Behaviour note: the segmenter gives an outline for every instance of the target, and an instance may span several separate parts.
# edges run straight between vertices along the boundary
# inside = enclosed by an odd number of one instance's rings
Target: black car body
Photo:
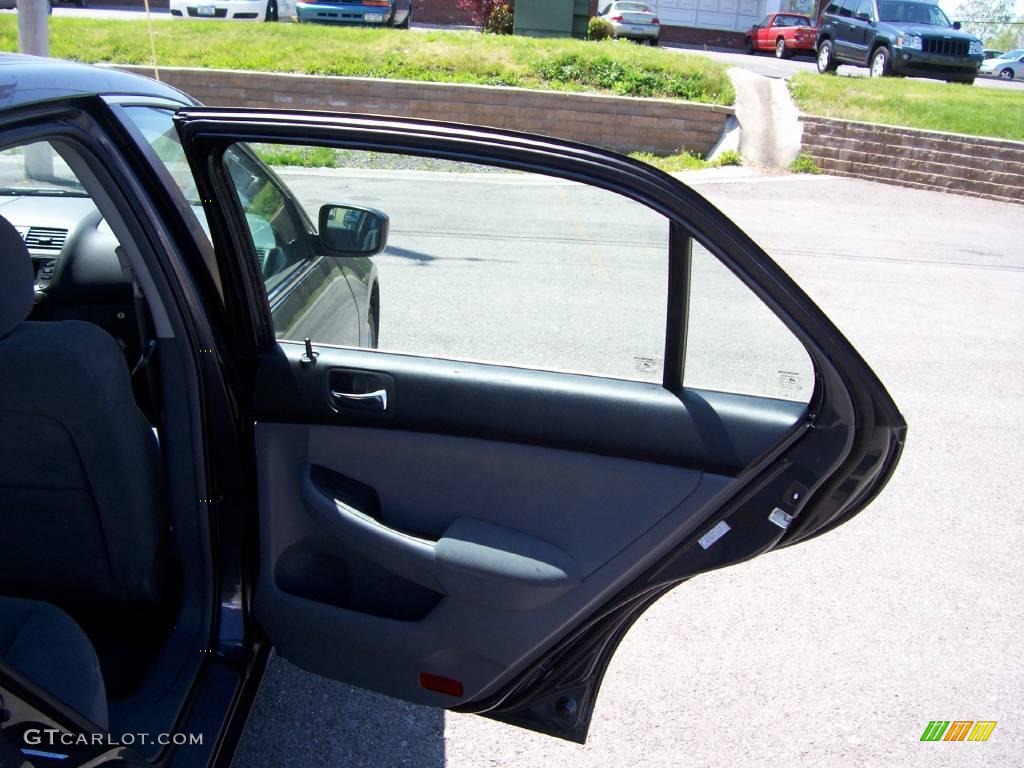
[[[0,762],[22,756],[68,766],[229,764],[272,648],[310,671],[421,704],[478,714],[582,743],[604,673],[624,633],[653,602],[688,578],[818,536],[857,515],[884,488],[901,455],[907,425],[884,387],[850,343],[791,279],[731,221],[683,183],[647,165],[593,147],[496,129],[390,117],[199,106],[165,84],[111,70],[6,55],[0,58],[0,151],[48,141],[82,181],[99,211],[82,227],[96,228],[101,214],[120,245],[108,270],[129,279],[139,360],[95,328],[108,297],[85,290],[71,319],[23,322],[48,271],[5,220],[0,310],[0,451],[22,474],[0,471],[5,520],[0,606],[30,598],[41,616],[65,609],[61,631],[34,635],[34,671],[24,658],[0,658]],[[262,237],[240,190],[263,171],[248,148],[262,142],[362,149],[535,173],[561,190],[568,180],[615,194],[665,218],[668,305],[656,307],[667,365],[658,383],[375,350],[366,345],[278,339]],[[114,439],[86,454],[29,462],[41,439],[86,441],[114,420],[44,430],[41,412],[57,425],[66,399],[96,391],[81,407],[107,408],[105,391],[126,385],[133,362],[135,395],[115,404],[159,458],[150,469],[164,477],[150,501],[111,509],[145,535],[121,536],[114,542],[137,567],[162,573],[175,584],[120,578],[124,589],[156,599],[110,602],[86,588],[105,558],[77,558],[105,533],[86,527],[70,542],[66,532],[83,521],[65,502],[60,526],[37,525],[50,502],[33,487],[107,461],[102,487],[114,494],[140,479],[118,463],[139,461]],[[802,401],[693,388],[684,383],[691,263],[697,243],[776,319],[812,365],[813,384]],[[309,270],[347,270],[384,246],[387,218],[377,211],[326,206],[318,223],[291,221],[298,237],[310,240]],[[109,359],[83,363],[102,380],[64,370],[74,347],[57,354],[24,339],[46,338],[58,345],[68,333],[90,338]],[[27,559],[9,546],[16,539],[61,559]],[[9,568],[14,559],[40,578],[16,581]],[[90,710],[75,706],[91,669]],[[359,249],[342,243],[351,221],[359,227]],[[206,229],[184,190],[194,181]],[[1,608],[0,628],[18,634],[9,609]],[[47,671],[60,664],[73,671],[46,685]],[[27,401],[35,430],[12,408]],[[64,657],[73,639],[79,650],[79,667]],[[38,392],[19,385],[32,370]],[[288,204],[274,204],[274,216],[290,216]],[[157,740],[166,733],[190,736],[186,741]],[[224,157],[240,150],[242,166]],[[60,575],[75,567],[77,583]]]
[[[959,24],[952,24],[937,4],[923,0],[835,0],[826,7],[820,18],[817,43],[818,53],[818,71],[822,73],[833,72],[841,64],[869,67],[872,76],[896,75],[940,79],[952,82],[973,83],[984,56],[982,40],[959,30]]]

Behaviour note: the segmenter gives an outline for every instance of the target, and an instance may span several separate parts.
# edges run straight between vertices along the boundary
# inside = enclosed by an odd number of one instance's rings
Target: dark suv
[[[817,43],[817,64],[819,73],[832,73],[841,63],[869,67],[872,76],[902,75],[940,79],[952,82],[973,83],[983,58],[983,42],[977,38],[959,30],[959,23],[952,24],[936,3],[922,0],[833,0],[820,17]]]

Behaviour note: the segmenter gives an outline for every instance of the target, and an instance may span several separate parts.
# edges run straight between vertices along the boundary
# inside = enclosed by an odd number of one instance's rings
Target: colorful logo
[[[987,741],[997,725],[997,721],[930,721],[919,741]]]

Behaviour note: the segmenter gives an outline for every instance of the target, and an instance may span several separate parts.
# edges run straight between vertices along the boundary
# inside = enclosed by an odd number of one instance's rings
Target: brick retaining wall
[[[288,108],[402,116],[453,121],[536,133],[594,144],[618,151],[678,152],[682,148],[705,155],[718,140],[733,108],[672,101],[468,85],[185,68],[160,68],[160,79],[209,105]],[[123,65],[123,69],[152,77],[152,68]]]
[[[964,194],[1009,202],[1024,203],[1024,142],[993,139],[809,116],[802,116],[804,152],[812,156],[826,173],[857,177],[905,186]]]

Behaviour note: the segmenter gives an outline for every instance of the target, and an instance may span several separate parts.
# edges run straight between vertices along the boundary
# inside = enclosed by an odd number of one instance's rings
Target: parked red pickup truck
[[[812,24],[809,17],[803,15],[790,13],[775,13],[767,15],[760,23],[752,27],[745,39],[745,46],[747,54],[753,54],[759,51],[774,51],[777,58],[787,58],[795,53],[814,53],[817,29]]]

